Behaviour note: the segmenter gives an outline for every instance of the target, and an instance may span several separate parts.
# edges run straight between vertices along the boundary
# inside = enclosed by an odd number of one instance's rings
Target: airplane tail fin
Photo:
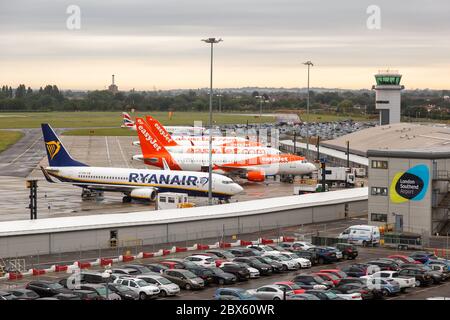
[[[135,122],[134,122],[129,114],[125,112],[122,112],[123,122],[123,123],[122,127],[127,128],[132,128],[135,124]]]
[[[178,144],[173,140],[171,136],[160,122],[150,116],[146,116],[146,121],[149,125],[153,133],[161,143],[163,145],[166,147],[171,146],[177,146]]]
[[[88,166],[85,164],[77,161],[72,158],[52,128],[49,124],[41,124],[47,155],[48,159],[49,165],[53,167],[76,166]]]

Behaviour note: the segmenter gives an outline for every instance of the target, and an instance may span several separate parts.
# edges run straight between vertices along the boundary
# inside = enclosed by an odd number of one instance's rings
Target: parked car
[[[230,261],[236,257],[230,252],[225,250],[207,250],[206,253],[211,254],[212,254],[223,260],[227,260]]]
[[[190,271],[191,272],[203,280],[205,285],[208,285],[212,283],[213,281],[213,273],[209,268],[198,266],[194,267],[196,268],[187,268],[186,270]]]
[[[326,247],[312,247],[314,248],[309,248],[308,251],[315,252],[317,256],[318,262],[319,264],[332,263],[337,262],[338,260],[337,256],[335,251]]]
[[[336,257],[338,260],[342,260],[343,259],[343,255],[341,251],[335,247],[327,246],[328,247],[324,247],[331,251],[335,252],[336,256]]]
[[[270,265],[272,269],[272,273],[279,273],[283,271],[283,264],[279,262],[274,260],[267,256],[256,256],[258,257],[253,257],[262,263],[264,263]]]
[[[160,262],[160,264],[162,264],[168,267],[168,269],[188,269],[186,268],[190,267],[192,268],[198,266],[194,263],[183,259],[170,258],[172,259],[167,259],[163,261]]]
[[[336,287],[332,291],[336,293],[339,292],[343,294],[348,294],[359,293],[361,296],[363,300],[369,300],[377,298],[377,294],[374,291],[367,287],[366,280],[360,279],[366,283],[360,283],[356,282],[352,283],[341,283]],[[342,281],[350,279],[351,278],[349,278],[341,280]]]
[[[356,291],[352,292],[344,293],[338,290],[336,290],[333,288],[334,289],[330,289],[329,291],[335,294],[339,297],[345,300],[363,300],[361,293]]]
[[[227,273],[229,273],[235,275],[238,281],[245,281],[249,279],[250,277],[250,273],[246,267],[233,263],[223,263],[220,267],[221,270]]]
[[[258,250],[253,250],[249,248],[232,248],[227,250],[234,255],[236,257],[251,257],[259,255],[261,255]]]
[[[289,295],[287,296],[287,300],[320,300],[318,297],[312,294],[303,293],[301,294]]]
[[[295,277],[292,281],[294,282],[302,288],[305,289],[320,289],[324,290],[328,289],[332,287],[331,283],[325,281],[319,277],[309,274],[300,274],[295,276]]]
[[[427,262],[430,259],[437,259],[437,257],[431,252],[422,251],[418,251],[411,254],[410,255],[411,258],[423,264]]]
[[[283,288],[286,289],[287,294],[300,294],[305,293],[306,290],[302,288],[294,282],[290,281],[283,281],[279,282],[275,282],[274,285],[276,285],[283,289]]]
[[[285,257],[281,255],[277,255],[265,254],[264,256],[276,261],[282,264],[283,271],[293,270],[297,270],[301,267],[300,266],[298,263],[291,259]]]
[[[344,271],[337,269],[323,269],[318,272],[323,273],[329,273],[334,275],[342,279],[346,278],[348,276]]]
[[[450,260],[443,259],[439,258],[440,259],[430,259],[424,264],[425,266],[436,265],[441,265],[448,271],[450,271]]]
[[[309,294],[315,295],[317,297],[321,300],[346,300],[346,299],[339,297],[337,294],[330,290],[307,290],[306,293]]]
[[[302,250],[294,250],[293,252],[298,256],[302,258],[308,259],[311,263],[312,265],[316,265],[319,263],[317,254],[315,253],[317,252]]]
[[[59,293],[70,293],[72,292],[68,289],[63,287],[63,286],[56,282],[46,281],[43,280],[39,281],[32,281],[27,284],[25,288],[29,290],[31,290],[35,292],[41,297],[51,297]]]
[[[256,269],[259,271],[260,275],[268,275],[272,274],[272,267],[269,265],[265,263],[260,262],[259,260],[252,257],[238,257],[233,260],[233,262],[235,262],[244,263],[251,267]]]
[[[276,285],[267,285],[254,289],[247,290],[248,293],[262,300],[283,300],[285,294],[284,290],[280,287]]]
[[[80,287],[81,290],[89,290],[97,292],[103,299],[108,300],[121,300],[121,297],[117,294],[113,292],[110,292],[109,289],[107,291],[106,285],[102,284],[82,284]]]
[[[72,290],[72,293],[77,296],[81,300],[103,300],[103,298],[95,291],[91,290],[75,289],[76,290]]]
[[[450,272],[447,266],[440,264],[436,264],[432,263],[428,264],[428,262],[426,266],[435,272],[439,272],[441,276],[443,281],[447,281],[450,277]]]
[[[209,269],[212,273],[212,276],[213,282],[219,285],[229,284],[233,284],[237,282],[237,276],[234,275],[230,273],[226,272],[221,269],[217,267],[213,267]]]
[[[215,292],[214,297],[213,295],[214,300],[259,300],[254,296],[252,295],[246,290],[238,288],[218,288]]]
[[[223,264],[235,263],[244,267],[247,268],[247,269],[249,272],[250,279],[260,278],[260,273],[258,270],[258,269],[252,267],[245,263],[241,262],[234,261],[232,262],[226,262]]]
[[[336,248],[342,252],[342,257],[344,260],[355,259],[358,255],[358,250],[356,246],[352,244],[346,243],[337,243],[336,246]]]
[[[36,292],[35,292],[31,290],[27,289],[16,288],[8,291],[10,293],[16,298],[14,299],[23,300],[34,300],[40,297],[39,296]]]
[[[141,275],[137,276],[137,278],[142,279],[148,283],[157,286],[160,290],[160,296],[164,297],[169,296],[173,296],[177,295],[180,291],[180,287],[166,278],[161,275],[153,275],[147,274],[149,275]]]
[[[146,265],[136,264],[126,264],[122,266],[123,268],[132,269],[136,270],[138,272],[135,274],[144,274],[151,273],[155,272],[153,271],[148,267]]]
[[[325,281],[327,281],[332,282],[333,286],[334,286],[338,285],[341,279],[341,278],[331,273],[325,273],[317,272],[311,274],[317,276],[321,278]]]
[[[55,298],[58,300],[81,300],[81,298],[77,295],[73,293],[69,294],[60,293],[52,297]]]
[[[369,265],[363,264],[356,264],[352,265],[346,266],[341,267],[341,271],[345,272],[349,277],[356,277],[356,278],[367,275],[369,270]]]
[[[128,287],[117,283],[108,283],[107,285],[109,290],[120,296],[122,300],[137,300],[140,298],[139,297],[138,293],[132,290]]]
[[[390,279],[395,280],[400,286],[400,290],[405,293],[406,289],[415,287],[415,278],[413,277],[408,277],[400,276],[398,272],[396,271],[380,271],[374,273],[370,275],[364,276],[361,278],[368,278],[377,279],[375,278]]]
[[[12,294],[9,292],[4,291],[0,291],[0,300],[16,300],[16,297]]]
[[[121,268],[112,268],[111,270],[113,274],[120,275],[124,275],[128,276],[133,277],[139,274],[141,274],[139,271],[133,268],[119,267]]]
[[[281,255],[296,262],[301,268],[310,268],[312,264],[311,263],[308,259],[302,258],[295,254],[296,253],[288,252],[281,252],[280,255]]]
[[[172,269],[170,270],[164,270],[163,276],[172,282],[177,284],[181,288],[186,290],[199,289],[203,289],[205,285],[204,280],[199,277],[193,273],[187,270],[183,269]]]
[[[368,277],[370,278],[366,278],[367,282],[367,287],[378,293],[379,293],[384,297],[391,295],[394,295],[400,292],[400,284],[393,279],[387,278],[376,278]]]
[[[396,271],[400,270],[400,266],[395,262],[393,260],[379,259],[378,260],[374,260],[367,262],[368,265],[375,266],[379,268],[380,269],[376,271]],[[373,269],[374,271],[377,269]],[[369,273],[371,273],[370,270]]]
[[[417,264],[421,264],[421,262],[417,261],[410,257],[405,255],[391,255],[387,257],[389,258],[396,259],[402,261],[404,263],[410,263]]]
[[[116,283],[121,284],[129,288],[134,291],[139,295],[139,299],[142,300],[150,299],[154,298],[158,296],[160,292],[160,289],[156,286],[152,284],[150,284],[143,280],[138,278],[120,278],[122,279],[117,279],[113,282]]]
[[[193,255],[185,258],[185,260],[189,261],[199,266],[204,267],[211,267],[215,266],[215,262],[213,258],[211,256],[205,255]]]
[[[295,250],[308,250],[308,249],[316,247],[315,245],[309,242],[305,241],[296,241],[292,242],[292,248]]]
[[[261,245],[257,244],[255,245],[251,245],[247,246],[247,248],[259,251],[261,254],[266,253],[270,253],[277,254],[279,251],[267,245]]]
[[[429,285],[433,283],[433,279],[432,277],[427,270],[423,268],[408,267],[399,271],[398,273],[400,277],[414,277],[415,279],[415,286],[418,287],[425,286]]]

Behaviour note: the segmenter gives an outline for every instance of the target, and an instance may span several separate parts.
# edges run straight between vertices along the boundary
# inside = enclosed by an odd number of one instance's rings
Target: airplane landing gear
[[[130,196],[124,196],[122,200],[123,203],[131,203],[132,199]]]
[[[99,191],[94,191],[89,189],[83,188],[82,191],[81,196],[82,200],[103,200],[104,196],[103,192]]]

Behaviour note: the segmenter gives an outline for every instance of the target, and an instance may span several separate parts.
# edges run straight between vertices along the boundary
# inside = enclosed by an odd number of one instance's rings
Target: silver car
[[[255,296],[260,299],[265,300],[282,300],[284,296],[284,292],[282,288],[280,286],[276,285],[266,285],[255,289],[253,289],[247,290],[248,293]]]
[[[151,284],[156,285],[160,290],[160,295],[164,297],[177,295],[180,291],[180,287],[176,284],[165,278],[159,275],[139,275],[135,277],[138,278],[142,279],[148,283]]]

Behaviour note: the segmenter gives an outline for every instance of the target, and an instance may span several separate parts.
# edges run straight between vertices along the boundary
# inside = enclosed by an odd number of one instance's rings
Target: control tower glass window
[[[400,84],[401,76],[397,75],[393,76],[394,75],[377,75],[375,76],[377,84],[378,85],[398,85]]]

